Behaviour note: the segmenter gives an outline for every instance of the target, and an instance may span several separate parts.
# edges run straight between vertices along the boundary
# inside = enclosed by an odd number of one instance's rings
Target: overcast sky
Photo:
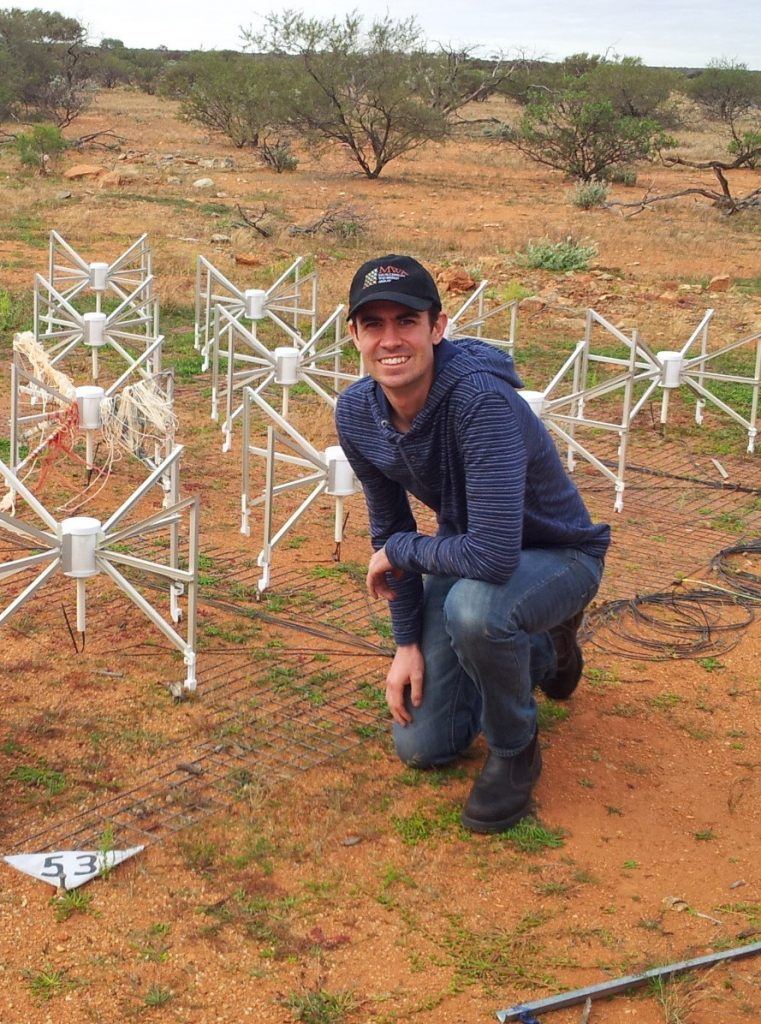
[[[93,42],[105,36],[121,39],[127,46],[202,49],[240,49],[240,26],[260,26],[267,11],[289,5],[312,16],[326,17],[360,8],[368,19],[390,12],[396,18],[414,14],[430,41],[483,46],[482,53],[520,49],[534,56],[555,60],[579,51],[639,56],[650,65],[703,67],[711,58],[729,58],[761,70],[761,3],[757,0],[647,0],[485,0],[475,0],[448,8],[439,0],[421,0],[400,10],[381,0],[364,0],[363,4],[338,0],[288,0],[287,4],[266,3],[259,7],[243,0],[224,0],[219,4],[197,0],[56,0],[11,0],[6,5],[28,10],[38,6],[78,18],[89,30]]]

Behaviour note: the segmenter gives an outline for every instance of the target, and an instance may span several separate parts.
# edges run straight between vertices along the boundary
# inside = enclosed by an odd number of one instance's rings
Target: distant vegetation
[[[0,10],[0,118],[7,126],[0,139],[13,142],[35,123],[67,128],[87,106],[96,90],[125,86],[179,99],[181,116],[224,136],[236,147],[252,147],[275,171],[293,170],[298,162],[293,148],[299,141],[343,147],[367,177],[377,178],[389,162],[429,141],[474,129],[493,141],[515,147],[532,160],[582,182],[614,181],[633,174],[632,164],[658,157],[677,163],[687,162],[667,152],[676,146],[672,136],[692,109],[717,128],[715,154],[701,165],[719,173],[761,163],[761,74],[735,62],[717,61],[698,71],[646,67],[639,58],[576,54],[556,64],[535,61],[474,58],[472,51],[429,46],[414,18],[395,20],[389,16],[366,25],[358,14],[320,20],[288,9],[265,17],[262,32],[242,31],[248,52],[191,52],[127,48],[119,39],[103,39],[98,46],[89,45],[84,27],[75,19],[40,10]],[[500,93],[517,103],[519,114],[508,124],[489,117],[461,119],[462,108]],[[38,131],[32,150],[28,140],[16,144],[31,165],[42,147]]]

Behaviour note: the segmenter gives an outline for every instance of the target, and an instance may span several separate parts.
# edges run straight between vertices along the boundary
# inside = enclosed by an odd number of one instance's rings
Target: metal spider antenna
[[[174,397],[174,379],[172,371],[161,371],[162,337],[156,340],[107,388],[94,385],[74,386],[63,373],[57,372],[54,376],[64,391],[36,376],[19,347],[25,336],[16,335],[11,366],[10,465],[16,474],[32,463],[46,449],[52,438],[58,434],[64,421],[85,434],[85,463],[88,470],[94,467],[95,439],[104,427],[104,414],[112,414],[136,370],[140,379],[153,388],[170,414],[165,420],[165,429],[161,437],[153,435],[153,454],[142,450],[133,451],[151,470],[174,449],[174,418],[172,414]],[[21,458],[21,446],[27,447],[27,454]]]
[[[320,452],[251,387],[244,389],[243,414],[242,492],[241,503],[242,516],[241,533],[250,536],[250,514],[253,507],[263,504],[263,545],[257,560],[263,573],[257,585],[260,593],[269,587],[272,561],[275,547],[321,494],[326,494],[334,499],[334,540],[338,555],[343,538],[345,498],[359,491],[360,486],[341,447],[333,444]],[[275,501],[278,496],[300,487],[311,487],[310,493],[274,533],[273,526]],[[267,427],[267,445],[263,448],[251,444],[251,406],[253,402],[273,423]],[[265,484],[263,492],[252,501],[250,497],[250,455],[265,457]],[[276,467],[278,463],[307,471],[296,478],[276,484]],[[291,453],[276,451],[277,442]]]
[[[659,365],[658,385],[663,391],[660,420],[663,425],[667,422],[670,396],[673,391],[683,385],[696,396],[695,420],[698,425],[702,424],[707,403],[711,403],[744,428],[748,434],[747,452],[754,453],[757,430],[756,423],[758,410],[759,388],[761,384],[761,332],[739,339],[713,351],[708,352],[708,328],[714,313],[714,309],[709,309],[682,348],[677,351],[660,351],[655,354]],[[713,369],[716,360],[742,347],[755,345],[753,376],[730,372],[721,372]],[[744,384],[750,388],[750,412],[747,418],[720,398],[706,384],[711,382],[722,384]],[[699,341],[699,351],[690,355],[690,351]]]
[[[47,280],[69,303],[85,292],[93,292],[95,297],[95,311],[100,313],[104,296],[110,292],[122,301],[135,293],[138,288],[152,277],[152,257],[146,234],[142,235],[110,264],[105,262],[88,262],[81,256],[55,231],[50,231]],[[153,325],[150,329],[146,324],[146,334],[158,332],[158,306],[156,302]]]
[[[220,397],[224,400],[225,416],[222,428],[224,439],[222,450],[227,453],[231,449],[233,424],[243,412],[243,402],[235,406],[236,398],[245,387],[252,387],[260,394],[271,385],[281,388],[281,414],[288,419],[290,388],[303,381],[333,409],[336,403],[336,395],[340,384],[356,380],[358,376],[335,371],[336,350],[340,350],[340,334],[343,306],[339,306],[307,340],[286,326],[292,344],[270,350],[236,318],[221,306],[214,311],[218,328],[214,337],[227,336],[225,386],[220,390],[220,353],[215,339],[213,349],[212,372],[212,420],[218,420]],[[331,392],[322,385],[330,384]]]
[[[475,337],[513,353],[517,335],[518,299],[490,307],[486,307],[486,289],[489,281],[484,280],[458,310],[449,318],[444,336],[449,339],[468,337]],[[497,324],[496,317],[504,313],[509,317],[509,323],[507,337],[502,336],[494,337],[486,334],[484,329],[490,330]]]
[[[0,475],[17,496],[21,497],[42,523],[42,528],[17,517],[0,512],[0,526],[13,535],[15,540],[27,548],[35,549],[32,554],[0,564],[0,581],[43,565],[42,571],[0,612],[0,627],[58,571],[76,582],[76,629],[84,634],[87,624],[86,601],[87,581],[103,571],[185,657],[186,677],[180,689],[196,689],[196,619],[198,572],[198,496],[179,500],[179,460],[183,449],[179,445],[104,523],[92,517],[78,516],[58,522],[12,471],[0,460]],[[155,607],[119,572],[118,565],[146,574],[150,579],[168,582],[171,619],[176,623],[182,618],[177,599],[187,589],[187,634],[184,639]],[[160,511],[120,529],[119,524],[136,506],[147,492],[167,474],[171,477],[171,503]],[[169,530],[169,563],[165,564],[126,553],[123,548],[126,542],[163,529]],[[189,519],[188,569],[178,567],[179,530],[182,516],[187,510]]]
[[[628,358],[614,361],[617,372],[603,380],[591,384],[588,366],[594,355],[590,353],[592,319],[588,317],[586,333],[543,391],[522,390],[518,392],[545,424],[550,432],[560,438],[566,447],[566,462],[569,473],[575,469],[577,456],[582,457],[613,484],[615,493],[614,511],[619,512],[623,509],[626,461],[637,354],[636,340],[629,338],[602,318],[594,314],[597,321],[628,349]],[[602,458],[591,450],[591,441],[578,439],[577,430],[597,436],[605,433],[618,435],[617,460],[614,470]],[[589,405],[599,399],[608,398],[618,392],[621,396],[620,419],[614,420],[607,411],[599,417],[589,415]]]
[[[163,336],[156,334],[158,307],[152,293],[153,279],[149,277],[139,285],[109,314],[99,311],[82,313],[49,282],[40,275],[36,275],[34,297],[34,334],[45,350],[52,366],[57,366],[80,344],[90,349],[92,366],[92,383],[98,385],[100,373],[100,350],[107,346],[116,351],[127,364],[130,370],[146,374],[145,364],[151,360],[154,373],[160,370],[161,349],[163,345]],[[136,357],[124,347],[129,342],[143,352]]]
[[[241,290],[204,257],[199,254],[196,271],[195,310],[195,347],[203,355],[203,371],[209,369],[212,345],[219,346],[220,341],[215,329],[215,309],[219,307],[226,310],[236,320],[250,320],[252,333],[256,333],[256,323],[267,317],[290,334],[288,321],[293,332],[299,336],[306,327],[313,335],[317,328],[317,271],[303,272],[304,257],[298,257],[268,289],[250,288]]]
[[[713,351],[708,351],[708,333],[714,310],[708,309],[681,349],[654,351],[638,337],[634,341],[637,351],[634,385],[644,385],[644,389],[632,406],[629,415],[630,423],[656,392],[661,389],[660,424],[667,424],[672,393],[684,387],[696,396],[695,421],[702,425],[706,405],[710,403],[741,425],[748,433],[748,452],[753,453],[755,446],[759,391],[761,384],[761,332],[739,339]],[[755,345],[753,376],[731,372],[725,373],[713,369],[714,361],[742,347]],[[721,384],[746,384],[750,389],[750,411],[747,418],[709,389],[710,382]],[[615,329],[591,309],[588,313],[587,332],[589,336],[592,320],[602,324],[612,333]],[[604,354],[589,357],[589,361],[612,365],[621,361]],[[586,363],[581,373],[584,381],[590,366]],[[698,353],[689,354],[695,345],[699,345]]]

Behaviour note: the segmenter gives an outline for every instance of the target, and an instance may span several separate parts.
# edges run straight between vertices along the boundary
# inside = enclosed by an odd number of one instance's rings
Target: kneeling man
[[[396,651],[385,685],[397,752],[404,762],[419,767],[444,765],[464,751],[481,731],[490,751],[462,812],[463,825],[481,833],[507,830],[530,812],[532,790],[542,768],[532,687],[538,686],[554,699],[568,698],[581,677],[582,659],[575,635],[585,607],[598,590],[610,536],[608,525],[592,523],[578,491],[567,475],[547,430],[520,395],[521,384],[509,355],[476,339],[445,340],[446,319],[433,277],[421,264],[408,256],[388,255],[363,264],[352,279],[349,307],[350,329],[368,375],[351,386],[339,398],[336,415],[340,442],[364,488],[374,549],[366,578],[370,594],[389,599]],[[436,513],[439,528],[432,537],[418,532],[408,499],[410,493]]]

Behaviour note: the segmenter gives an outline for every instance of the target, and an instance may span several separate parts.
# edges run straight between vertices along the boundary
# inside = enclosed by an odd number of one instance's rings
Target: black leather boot
[[[549,631],[555,648],[557,663],[556,675],[538,684],[543,692],[552,699],[561,700],[568,699],[575,690],[582,675],[583,663],[582,653],[577,640],[577,632],[582,622],[584,613],[582,611]]]
[[[499,757],[490,751],[483,769],[475,782],[461,814],[461,822],[467,829],[484,833],[495,833],[507,830],[530,813],[532,802],[532,789],[541,772],[542,763],[538,737],[536,732],[531,742],[520,754],[509,757]]]

